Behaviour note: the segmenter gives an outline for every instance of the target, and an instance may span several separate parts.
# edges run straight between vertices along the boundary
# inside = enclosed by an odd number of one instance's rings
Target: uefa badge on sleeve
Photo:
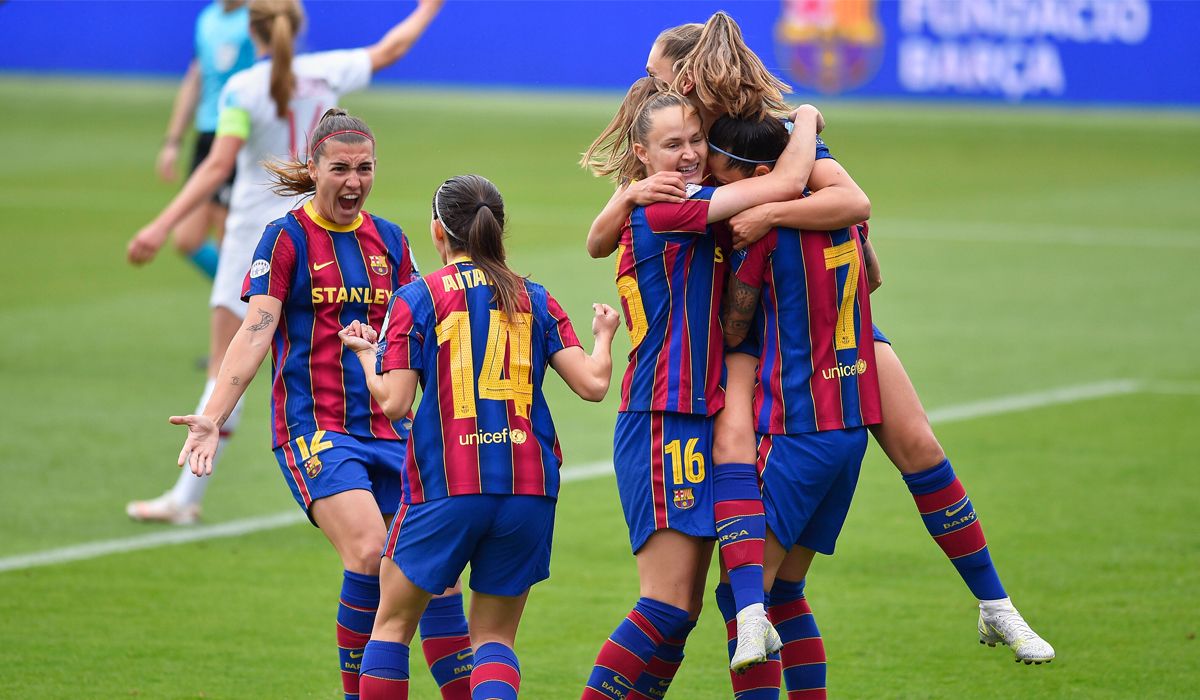
[[[271,270],[270,262],[264,259],[257,259],[252,264],[250,268],[249,275],[252,278],[260,277],[267,274]]]
[[[676,508],[682,510],[688,509],[694,506],[695,502],[694,492],[693,488],[683,488],[681,489],[675,489],[673,495],[673,503]]]

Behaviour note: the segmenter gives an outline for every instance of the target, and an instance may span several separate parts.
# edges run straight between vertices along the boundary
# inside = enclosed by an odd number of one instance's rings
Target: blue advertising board
[[[768,65],[801,93],[890,98],[926,98],[1044,102],[1200,106],[1200,3],[1186,0],[778,0],[710,2],[610,2],[451,0],[410,56],[378,76],[384,81],[446,85],[621,89],[642,74],[646,54],[659,30],[685,22],[700,22],[722,8],[740,23],[747,41]],[[197,0],[16,0],[0,3],[0,71],[180,75],[190,59],[193,21],[204,3]],[[411,3],[341,0],[306,2],[309,27],[302,44],[309,51],[371,44],[413,7]]]

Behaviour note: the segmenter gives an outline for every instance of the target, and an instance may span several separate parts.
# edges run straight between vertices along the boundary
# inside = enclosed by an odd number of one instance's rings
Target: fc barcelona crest
[[[783,67],[801,86],[828,94],[847,92],[863,85],[875,76],[882,61],[884,45],[883,26],[877,15],[877,0],[783,0],[781,17],[775,28],[777,50]]]
[[[676,508],[682,510],[688,509],[694,506],[695,502],[694,492],[693,488],[674,489],[673,499],[673,503]]]
[[[319,456],[313,456],[305,462],[305,468],[308,478],[312,479],[317,477],[321,471],[323,466]]]
[[[385,276],[389,274],[390,270],[386,255],[369,255],[370,263],[370,267],[373,272],[378,275]]]

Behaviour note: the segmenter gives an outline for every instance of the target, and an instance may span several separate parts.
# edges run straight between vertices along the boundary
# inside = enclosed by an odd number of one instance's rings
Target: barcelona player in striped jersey
[[[611,373],[610,343],[620,319],[610,306],[595,304],[593,353],[585,354],[564,311],[546,289],[513,273],[506,265],[503,241],[505,214],[503,200],[494,185],[483,177],[468,174],[445,181],[434,194],[431,234],[445,267],[401,289],[393,299],[381,339],[371,327],[355,322],[341,332],[344,343],[358,354],[371,393],[387,415],[398,418],[409,412],[419,382],[424,394],[415,416],[405,464],[402,502],[383,551],[381,607],[362,663],[362,698],[408,698],[408,644],[430,596],[454,582],[469,562],[471,569],[470,631],[475,653],[471,681],[473,699],[516,699],[522,674],[512,645],[530,586],[549,577],[551,540],[562,456],[542,385],[548,366],[558,372],[573,391],[589,401],[599,401],[607,394]]]
[[[816,551],[831,555],[854,492],[867,440],[867,427],[882,421],[866,273],[858,226],[825,232],[779,228],[733,257],[734,270],[725,299],[724,325],[731,358],[747,352],[758,356],[753,409],[767,526],[765,564],[771,616],[785,642],[780,657],[791,700],[825,698],[825,659],[820,637],[803,591],[805,575]],[[719,182],[735,182],[769,173],[788,138],[785,128],[775,119],[741,120],[723,116],[709,131],[712,173]],[[738,700],[777,699],[782,666],[774,660],[732,683]],[[720,585],[716,596],[722,609],[730,606],[727,584]],[[750,403],[750,396],[727,393],[729,404]]]
[[[614,440],[614,460],[620,496],[641,581],[641,599],[601,649],[582,696],[586,698],[625,698],[660,645],[687,633],[698,612],[715,530],[712,461],[712,417],[722,408],[722,338],[717,316],[724,283],[728,246],[709,225],[754,204],[798,195],[812,167],[818,112],[807,105],[796,112],[796,134],[770,182],[749,181],[723,189],[701,186],[708,151],[699,115],[687,100],[651,78],[642,78],[630,90],[606,134],[617,132],[612,125],[629,119],[629,136],[589,150],[609,164],[595,168],[626,179],[668,170],[680,172],[689,186],[687,201],[634,209],[622,234],[617,259],[617,283],[632,344]],[[761,656],[774,634],[764,613],[761,568],[750,587],[757,592],[757,609],[749,612]]]
[[[295,499],[336,548],[344,567],[336,630],[344,696],[358,697],[359,666],[379,601],[379,553],[386,539],[386,523],[400,499],[406,427],[390,419],[366,391],[362,367],[336,337],[347,322],[381,323],[393,290],[419,277],[406,237],[396,225],[361,210],[375,179],[374,139],[365,122],[332,108],[321,118],[310,139],[308,163],[270,164],[282,195],[314,194],[304,205],[266,227],[242,290],[250,309],[220,368],[216,390],[200,415],[171,418],[173,423],[188,425],[190,433],[179,459],[199,475],[210,473],[221,424],[237,404],[269,348],[273,354],[271,413],[274,452]],[[450,590],[421,622],[426,654],[446,700],[468,698],[470,651],[460,593]]]

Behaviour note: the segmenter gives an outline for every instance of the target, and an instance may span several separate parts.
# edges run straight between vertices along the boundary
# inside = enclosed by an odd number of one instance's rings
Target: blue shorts
[[[715,538],[711,466],[712,462],[713,420],[707,416],[667,412],[635,412],[619,412],[616,422],[614,441],[614,464],[620,498],[627,522],[632,549],[635,554],[655,531],[672,528],[686,535],[704,538]]]
[[[875,342],[880,342],[885,343],[891,345],[890,341],[876,324],[872,324],[873,337]]]
[[[763,503],[768,527],[786,548],[799,545],[827,555],[833,554],[836,541],[846,518],[858,479],[867,441],[867,428],[858,428],[787,435],[759,435],[758,464],[763,484]]]
[[[534,584],[548,578],[556,500],[545,496],[477,494],[446,497],[416,504],[402,504],[392,523],[383,555],[391,559],[415,585],[435,596],[458,581],[467,564],[471,564],[470,589],[481,593],[500,596],[519,596]]]
[[[406,441],[360,437],[325,431],[317,431],[279,446],[274,451],[282,472],[297,502],[306,512],[312,522],[311,507],[314,500],[351,490],[360,489],[372,492],[383,515],[396,513],[402,494],[401,476],[405,461]]]

